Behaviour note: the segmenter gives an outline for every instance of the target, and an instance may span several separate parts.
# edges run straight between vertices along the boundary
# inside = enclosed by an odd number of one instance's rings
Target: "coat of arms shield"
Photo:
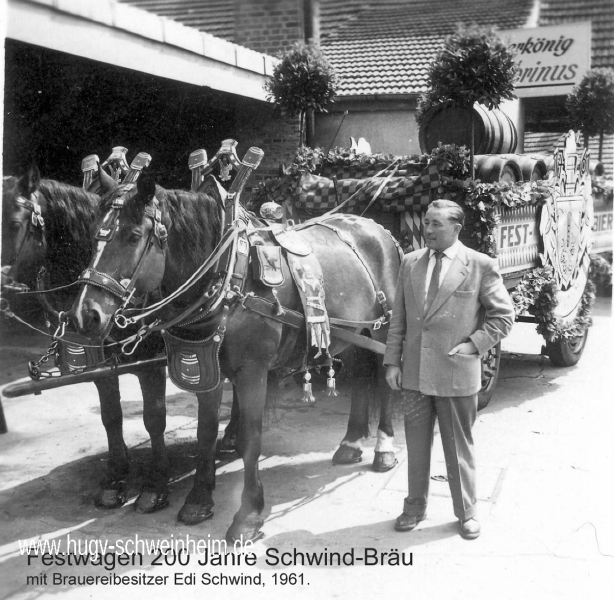
[[[540,231],[543,241],[543,263],[552,265],[559,288],[558,302],[554,313],[564,321],[570,321],[575,317],[588,277],[590,262],[591,238],[590,232],[593,220],[593,207],[589,169],[589,149],[578,150],[574,131],[570,131],[566,136],[564,148],[556,150],[554,157],[555,164],[553,193],[543,207],[540,222]]]

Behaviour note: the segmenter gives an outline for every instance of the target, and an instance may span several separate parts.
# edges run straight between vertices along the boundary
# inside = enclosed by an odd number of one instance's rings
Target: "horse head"
[[[68,319],[75,325],[80,334],[105,338],[113,325],[116,312],[142,296],[159,288],[165,272],[166,238],[166,229],[157,195],[163,195],[163,190],[156,185],[152,177],[145,174],[134,184],[112,185],[102,198],[98,216],[94,225],[94,244],[92,258],[88,266],[78,279],[81,285],[77,298],[67,315]]]
[[[47,202],[39,193],[41,179],[37,166],[31,166],[21,177],[4,177],[3,182],[2,259],[2,289],[27,289],[23,280],[28,278],[44,261],[46,249],[45,224],[47,213]]]

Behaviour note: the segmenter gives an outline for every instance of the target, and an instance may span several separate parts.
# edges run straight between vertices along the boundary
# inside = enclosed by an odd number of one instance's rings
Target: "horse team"
[[[247,262],[240,286],[223,287],[224,273],[210,272],[193,284],[193,277],[220,247],[229,224],[224,224],[223,201],[215,185],[201,186],[208,191],[164,190],[145,171],[134,184],[119,183],[99,168],[98,195],[76,187],[41,178],[34,167],[21,176],[3,179],[2,271],[4,296],[9,289],[42,289],[41,281],[52,294],[37,293],[44,301],[47,318],[62,320],[84,340],[104,339],[103,356],[117,352],[120,340],[137,333],[138,329],[118,329],[117,314],[135,314],[151,305],[163,307],[152,316],[169,325],[168,332],[196,345],[221,333],[217,358],[221,374],[233,384],[233,409],[223,440],[217,440],[219,407],[222,399],[222,385],[197,393],[198,415],[196,472],[193,485],[179,513],[179,520],[187,524],[199,523],[213,516],[216,450],[235,450],[244,461],[244,486],[240,506],[226,535],[228,541],[257,539],[262,535],[264,494],[258,471],[268,372],[276,370],[303,370],[312,364],[307,330],[247,309],[243,299],[253,297],[288,312],[303,313],[303,306],[283,250],[281,265],[283,283],[272,288],[255,277]],[[327,316],[345,324],[353,331],[385,343],[387,327],[361,328],[361,323],[373,323],[382,317],[382,296],[391,306],[401,259],[398,246],[387,231],[369,219],[336,213],[301,225],[294,234],[313,252],[322,269]],[[369,350],[356,349],[353,363],[351,408],[347,431],[332,460],[338,464],[358,462],[361,458],[361,441],[368,436],[370,391],[379,399],[380,411],[373,469],[384,472],[395,466],[390,394],[385,385],[381,363]],[[147,514],[168,506],[169,461],[164,441],[166,376],[165,367],[153,367],[137,373],[143,396],[143,419],[152,443],[152,466],[134,507]],[[122,434],[122,409],[117,376],[96,381],[109,450],[107,470],[94,499],[98,507],[115,508],[126,503],[129,456]],[[244,230],[254,235],[260,245],[276,246],[271,225],[240,207]],[[139,345],[132,359],[150,357],[165,350],[159,329],[151,328],[151,334]],[[203,302],[203,298],[213,299],[203,318],[177,318]],[[348,348],[348,341],[332,337],[329,352],[333,357]],[[132,313],[123,291],[130,289],[130,302],[139,299]]]

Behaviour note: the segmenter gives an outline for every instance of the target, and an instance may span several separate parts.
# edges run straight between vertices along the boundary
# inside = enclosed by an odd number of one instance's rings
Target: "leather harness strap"
[[[277,305],[273,302],[249,293],[241,301],[241,305],[245,308],[262,316],[298,329],[303,329],[305,326],[305,318],[303,314],[297,311],[284,308],[283,314],[277,314]],[[330,331],[331,335],[352,344],[369,350],[378,354],[384,354],[385,350],[385,344],[376,341],[368,337],[352,331],[347,330],[333,324],[333,319],[330,319],[331,323]],[[356,322],[362,327],[366,323]],[[344,322],[339,319],[338,322]]]
[[[27,228],[26,233],[23,239],[14,261],[9,270],[7,277],[9,282],[14,281],[13,275],[16,273],[20,264],[25,250],[28,245],[28,240],[34,237],[37,230],[40,234],[40,239],[43,246],[43,251],[45,251],[46,243],[46,239],[44,233],[44,229],[45,223],[41,213],[41,208],[38,202],[38,191],[31,193],[30,200],[22,196],[18,196],[15,202],[19,205],[25,208],[31,212],[31,216]],[[7,283],[6,287],[10,287],[11,283]],[[21,286],[26,284],[18,284],[14,284]],[[26,285],[24,289],[28,289]]]

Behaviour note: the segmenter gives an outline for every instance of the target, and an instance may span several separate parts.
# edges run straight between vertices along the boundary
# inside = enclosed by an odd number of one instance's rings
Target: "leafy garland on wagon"
[[[542,206],[553,191],[549,181],[483,183],[478,180],[468,180],[467,151],[464,147],[440,144],[431,155],[436,162],[441,174],[441,185],[437,193],[443,197],[458,201],[470,213],[469,226],[471,234],[478,241],[477,250],[493,257],[497,257],[495,232],[497,224],[496,208],[503,206],[511,210],[529,205]],[[576,316],[572,321],[565,323],[554,312],[558,302],[558,288],[553,267],[546,264],[528,272],[510,294],[513,302],[516,316],[528,312],[534,316],[537,323],[536,330],[548,342],[577,337],[593,323],[589,315],[595,296],[595,285],[590,279],[587,283]]]
[[[320,173],[324,166],[339,166],[359,168],[388,164],[395,160],[407,163],[436,164],[440,174],[440,185],[437,191],[437,197],[455,200],[465,207],[468,214],[467,225],[471,235],[477,242],[477,250],[493,257],[497,256],[495,231],[498,223],[497,210],[501,205],[511,210],[529,205],[542,206],[551,194],[552,186],[548,181],[483,183],[469,178],[469,150],[463,146],[441,144],[428,155],[399,157],[382,154],[358,154],[349,149],[335,148],[327,153],[322,149],[305,147],[297,149],[293,162],[285,171],[282,177],[259,182],[252,192],[252,206],[258,206],[269,200],[282,201],[293,195],[302,173]],[[552,266],[546,265],[534,269],[525,275],[511,294],[517,316],[527,312],[535,316],[537,323],[537,331],[548,342],[576,337],[591,325],[590,311],[595,295],[595,285],[589,280],[583,294],[578,312],[573,321],[565,323],[553,313],[557,305],[558,287]]]

